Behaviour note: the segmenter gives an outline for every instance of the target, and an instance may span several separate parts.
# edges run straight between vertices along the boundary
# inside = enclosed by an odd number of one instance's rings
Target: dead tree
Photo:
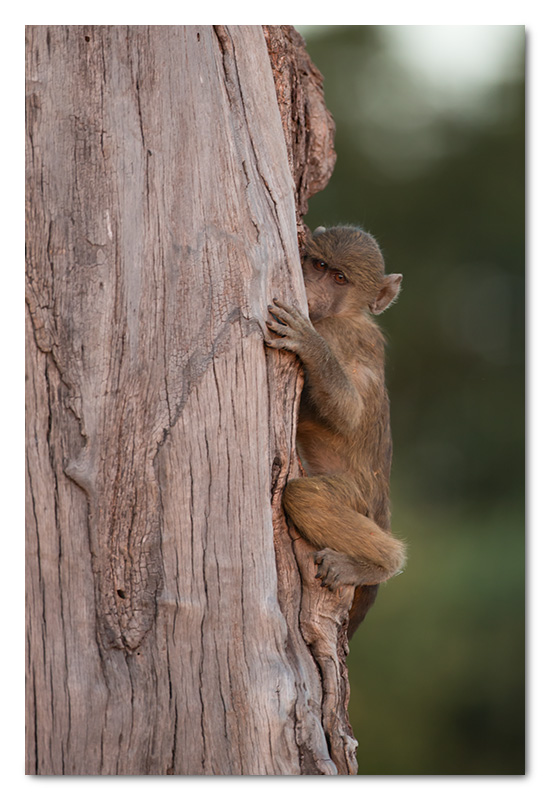
[[[295,31],[287,27],[30,26],[27,37],[27,772],[39,774],[344,774],[356,772],[355,743],[347,719],[346,622],[351,590],[334,596],[316,583],[310,546],[288,528],[280,505],[282,488],[300,469],[295,450],[295,425],[302,376],[292,354],[267,352],[262,341],[267,303],[276,295],[306,305],[299,260],[299,223],[308,196],[325,185],[333,167],[332,122],[323,104],[320,78]]]

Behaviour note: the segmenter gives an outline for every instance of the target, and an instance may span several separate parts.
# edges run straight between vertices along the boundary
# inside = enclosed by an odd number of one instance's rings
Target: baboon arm
[[[307,380],[306,389],[309,399],[321,417],[333,429],[342,433],[347,437],[351,436],[359,429],[365,406],[365,399],[371,394],[373,386],[373,376],[369,369],[357,363],[344,367],[338,360],[327,342],[320,337],[322,343],[315,354],[306,353],[301,357],[306,368]]]

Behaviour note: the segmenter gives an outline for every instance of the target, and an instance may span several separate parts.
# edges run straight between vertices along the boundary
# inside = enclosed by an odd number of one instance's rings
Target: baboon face
[[[324,260],[307,256],[302,264],[310,318],[314,322],[329,316],[335,316],[346,311],[350,292],[353,288],[344,270],[331,268]]]
[[[360,229],[349,227],[326,228],[318,228],[308,240],[303,265],[303,270],[310,317],[313,323],[329,316],[343,316],[364,311],[378,315],[395,300],[399,291],[402,275],[384,275],[384,259],[374,237]]]

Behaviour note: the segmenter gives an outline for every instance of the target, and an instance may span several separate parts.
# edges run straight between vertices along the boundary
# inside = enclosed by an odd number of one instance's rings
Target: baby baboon
[[[283,496],[283,507],[300,532],[318,549],[315,558],[322,584],[334,590],[344,583],[358,587],[350,616],[350,635],[354,632],[373,600],[375,591],[365,588],[384,582],[401,569],[405,559],[404,544],[390,534],[389,481],[392,448],[389,417],[389,406],[384,377],[384,337],[372,317],[385,310],[396,299],[403,275],[384,273],[384,260],[375,238],[356,227],[317,228],[307,242],[303,268],[310,320],[297,309],[275,299],[268,308],[273,318],[266,325],[279,337],[265,342],[272,348],[290,350],[299,356],[305,369],[305,383],[300,406],[297,436],[298,451],[307,476],[289,482]]]

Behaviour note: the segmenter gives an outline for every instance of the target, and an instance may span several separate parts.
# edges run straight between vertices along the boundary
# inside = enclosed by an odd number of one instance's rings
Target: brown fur
[[[374,600],[375,589],[368,589],[388,579],[402,568],[405,558],[404,544],[390,534],[389,481],[392,448],[389,419],[389,405],[384,379],[384,339],[371,315],[380,313],[397,297],[402,275],[385,275],[383,257],[374,238],[358,228],[337,227],[317,230],[309,240],[303,265],[310,320],[295,308],[274,300],[269,309],[274,319],[266,324],[279,338],[266,341],[269,346],[297,353],[305,368],[305,384],[301,402],[297,436],[298,448],[307,476],[288,482],[283,498],[285,510],[301,533],[318,549],[315,558],[322,583],[333,590],[346,583],[358,587],[350,621],[350,636]]]

